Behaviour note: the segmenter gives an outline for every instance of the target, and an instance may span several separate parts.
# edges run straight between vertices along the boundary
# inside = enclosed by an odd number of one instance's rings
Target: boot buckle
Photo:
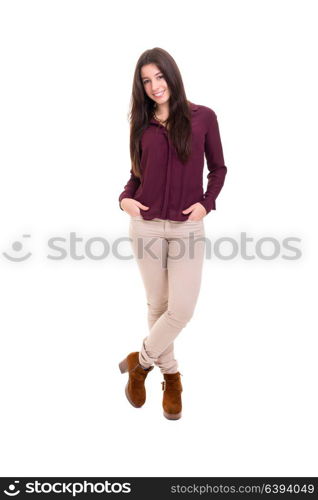
[[[165,391],[166,389],[166,380],[165,380],[161,382],[162,384],[162,390]]]

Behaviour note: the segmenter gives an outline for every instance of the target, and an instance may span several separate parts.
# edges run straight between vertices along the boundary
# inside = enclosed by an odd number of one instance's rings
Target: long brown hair
[[[163,74],[170,91],[169,108],[169,116],[166,123],[167,127],[167,132],[180,160],[184,164],[187,160],[191,152],[191,111],[189,107],[190,102],[187,100],[180,71],[175,61],[169,53],[162,48],[156,47],[155,48],[144,51],[139,58],[137,62],[134,74],[131,99],[130,114],[130,154],[133,174],[137,177],[141,178],[140,159],[140,141],[143,131],[148,125],[151,118],[155,106],[155,102],[149,98],[145,91],[141,76],[141,69],[143,65],[154,63],[158,67]]]

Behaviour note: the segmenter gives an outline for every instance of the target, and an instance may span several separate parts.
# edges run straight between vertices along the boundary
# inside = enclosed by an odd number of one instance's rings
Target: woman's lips
[[[159,94],[153,94],[154,96],[158,98],[162,97],[165,91],[164,91]]]

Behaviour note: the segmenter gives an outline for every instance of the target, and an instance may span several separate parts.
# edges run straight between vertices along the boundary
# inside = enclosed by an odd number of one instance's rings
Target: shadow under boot
[[[161,383],[162,383],[163,396],[162,404],[163,408],[163,413],[166,418],[170,420],[176,420],[181,418],[182,410],[182,404],[181,393],[183,389],[181,382],[181,374],[179,371],[171,374],[167,373],[163,373],[164,379]]]
[[[142,407],[146,400],[145,380],[148,374],[154,367],[153,365],[147,369],[145,369],[140,365],[139,360],[139,351],[131,353],[119,363],[119,368],[122,373],[128,372],[129,376],[128,381],[125,388],[125,393],[127,398],[131,405],[137,408]]]

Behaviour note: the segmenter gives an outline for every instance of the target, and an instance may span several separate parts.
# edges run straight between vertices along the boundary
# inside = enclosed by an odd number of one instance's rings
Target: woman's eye
[[[165,77],[163,75],[159,75],[158,78],[160,78],[160,79]],[[149,80],[144,80],[143,83],[144,84],[148,83]]]

